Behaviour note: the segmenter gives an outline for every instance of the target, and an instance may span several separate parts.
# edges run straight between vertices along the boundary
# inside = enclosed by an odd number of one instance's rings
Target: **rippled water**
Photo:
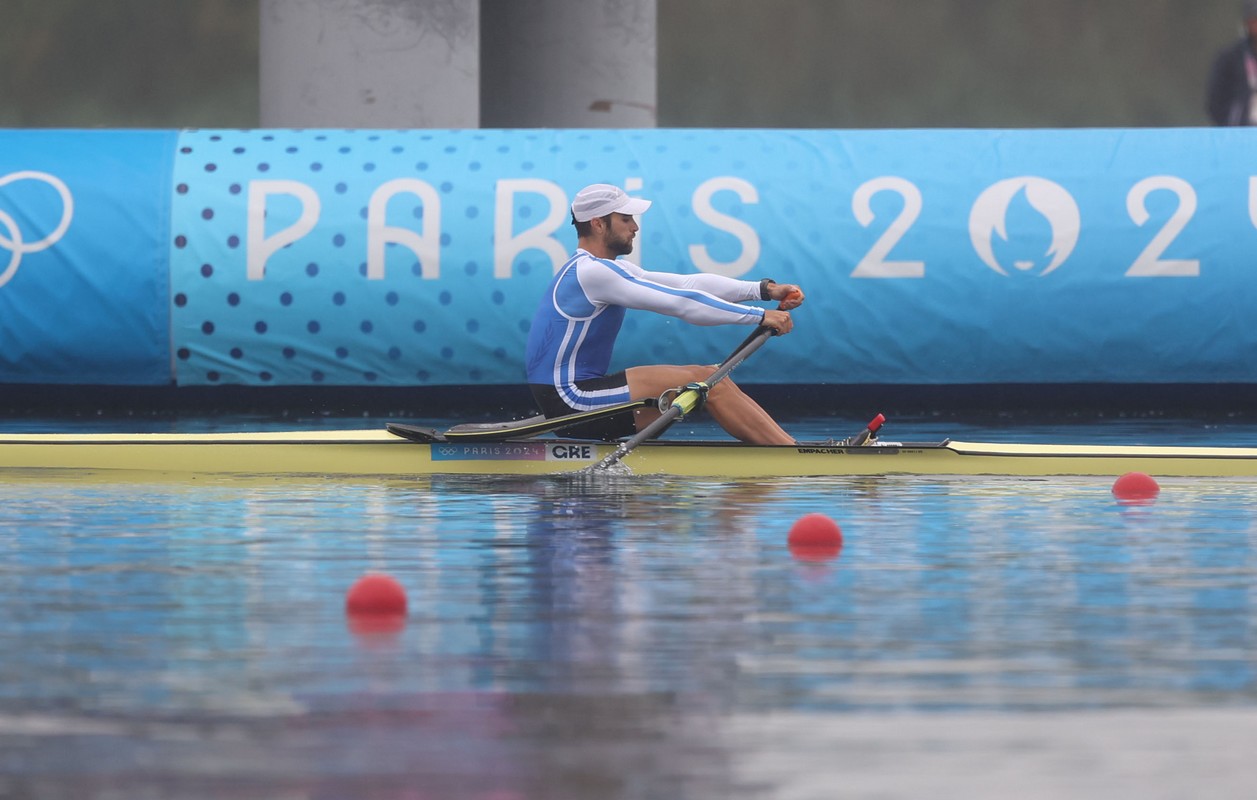
[[[69,473],[5,476],[0,488],[0,797],[560,798],[961,797],[1249,797],[1257,779],[1250,752],[1257,729],[1257,481],[1163,480],[1160,498],[1143,507],[1115,503],[1109,479],[843,478],[724,482],[633,477],[601,479],[447,477],[377,481],[195,479],[143,484]],[[363,634],[344,614],[345,591],[369,571],[388,572],[406,587],[411,609],[401,631]],[[786,546],[790,524],[809,511],[837,520],[846,542],[833,560],[803,561]],[[1006,436],[1112,439],[1114,425]],[[906,440],[947,436],[920,419]],[[1209,442],[1209,432],[1178,430],[1179,439]]]

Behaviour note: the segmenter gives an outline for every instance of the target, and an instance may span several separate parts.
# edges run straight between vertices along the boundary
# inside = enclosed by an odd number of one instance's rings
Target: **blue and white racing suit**
[[[698,325],[740,324],[759,325],[764,317],[763,309],[738,303],[761,299],[759,281],[743,281],[706,273],[684,275],[647,271],[629,261],[601,259],[580,248],[554,276],[532,322],[526,353],[527,379],[539,397],[542,387],[551,387],[571,410],[585,411],[631,400],[624,379],[605,381],[615,341],[628,308],[654,311]]]

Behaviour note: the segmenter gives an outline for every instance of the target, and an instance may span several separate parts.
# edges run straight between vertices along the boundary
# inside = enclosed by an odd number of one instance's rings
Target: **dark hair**
[[[573,213],[571,219],[577,233],[578,237],[584,237],[589,236],[592,232],[591,220],[582,222],[577,221]],[[608,225],[612,214],[608,214],[600,218]]]

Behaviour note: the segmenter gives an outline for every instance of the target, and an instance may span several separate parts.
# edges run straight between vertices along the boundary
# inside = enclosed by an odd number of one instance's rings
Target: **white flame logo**
[[[994,251],[993,237],[997,235],[1007,242],[1007,212],[1014,198],[1023,191],[1030,206],[1045,217],[1052,227],[1052,242],[1045,254],[1053,258],[1040,275],[1047,275],[1067,260],[1077,244],[1081,228],[1081,216],[1078,206],[1070,193],[1058,184],[1040,177],[1025,176],[1003,180],[989,187],[978,197],[971,211],[969,223],[970,235],[974,249],[985,264],[1002,275],[1010,274],[1000,265]],[[1032,268],[1035,263],[1018,261],[1013,266],[1022,271]]]

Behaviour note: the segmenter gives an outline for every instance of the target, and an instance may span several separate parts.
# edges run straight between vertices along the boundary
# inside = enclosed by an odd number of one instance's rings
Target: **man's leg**
[[[794,444],[796,440],[783,430],[762,407],[746,394],[731,380],[725,378],[710,389],[705,407],[724,430],[739,440],[754,444]],[[666,390],[705,380],[716,368],[711,366],[685,366],[655,365],[630,368],[625,372],[630,393],[634,399],[657,397]],[[653,409],[636,411],[638,430],[643,428],[659,416]]]

